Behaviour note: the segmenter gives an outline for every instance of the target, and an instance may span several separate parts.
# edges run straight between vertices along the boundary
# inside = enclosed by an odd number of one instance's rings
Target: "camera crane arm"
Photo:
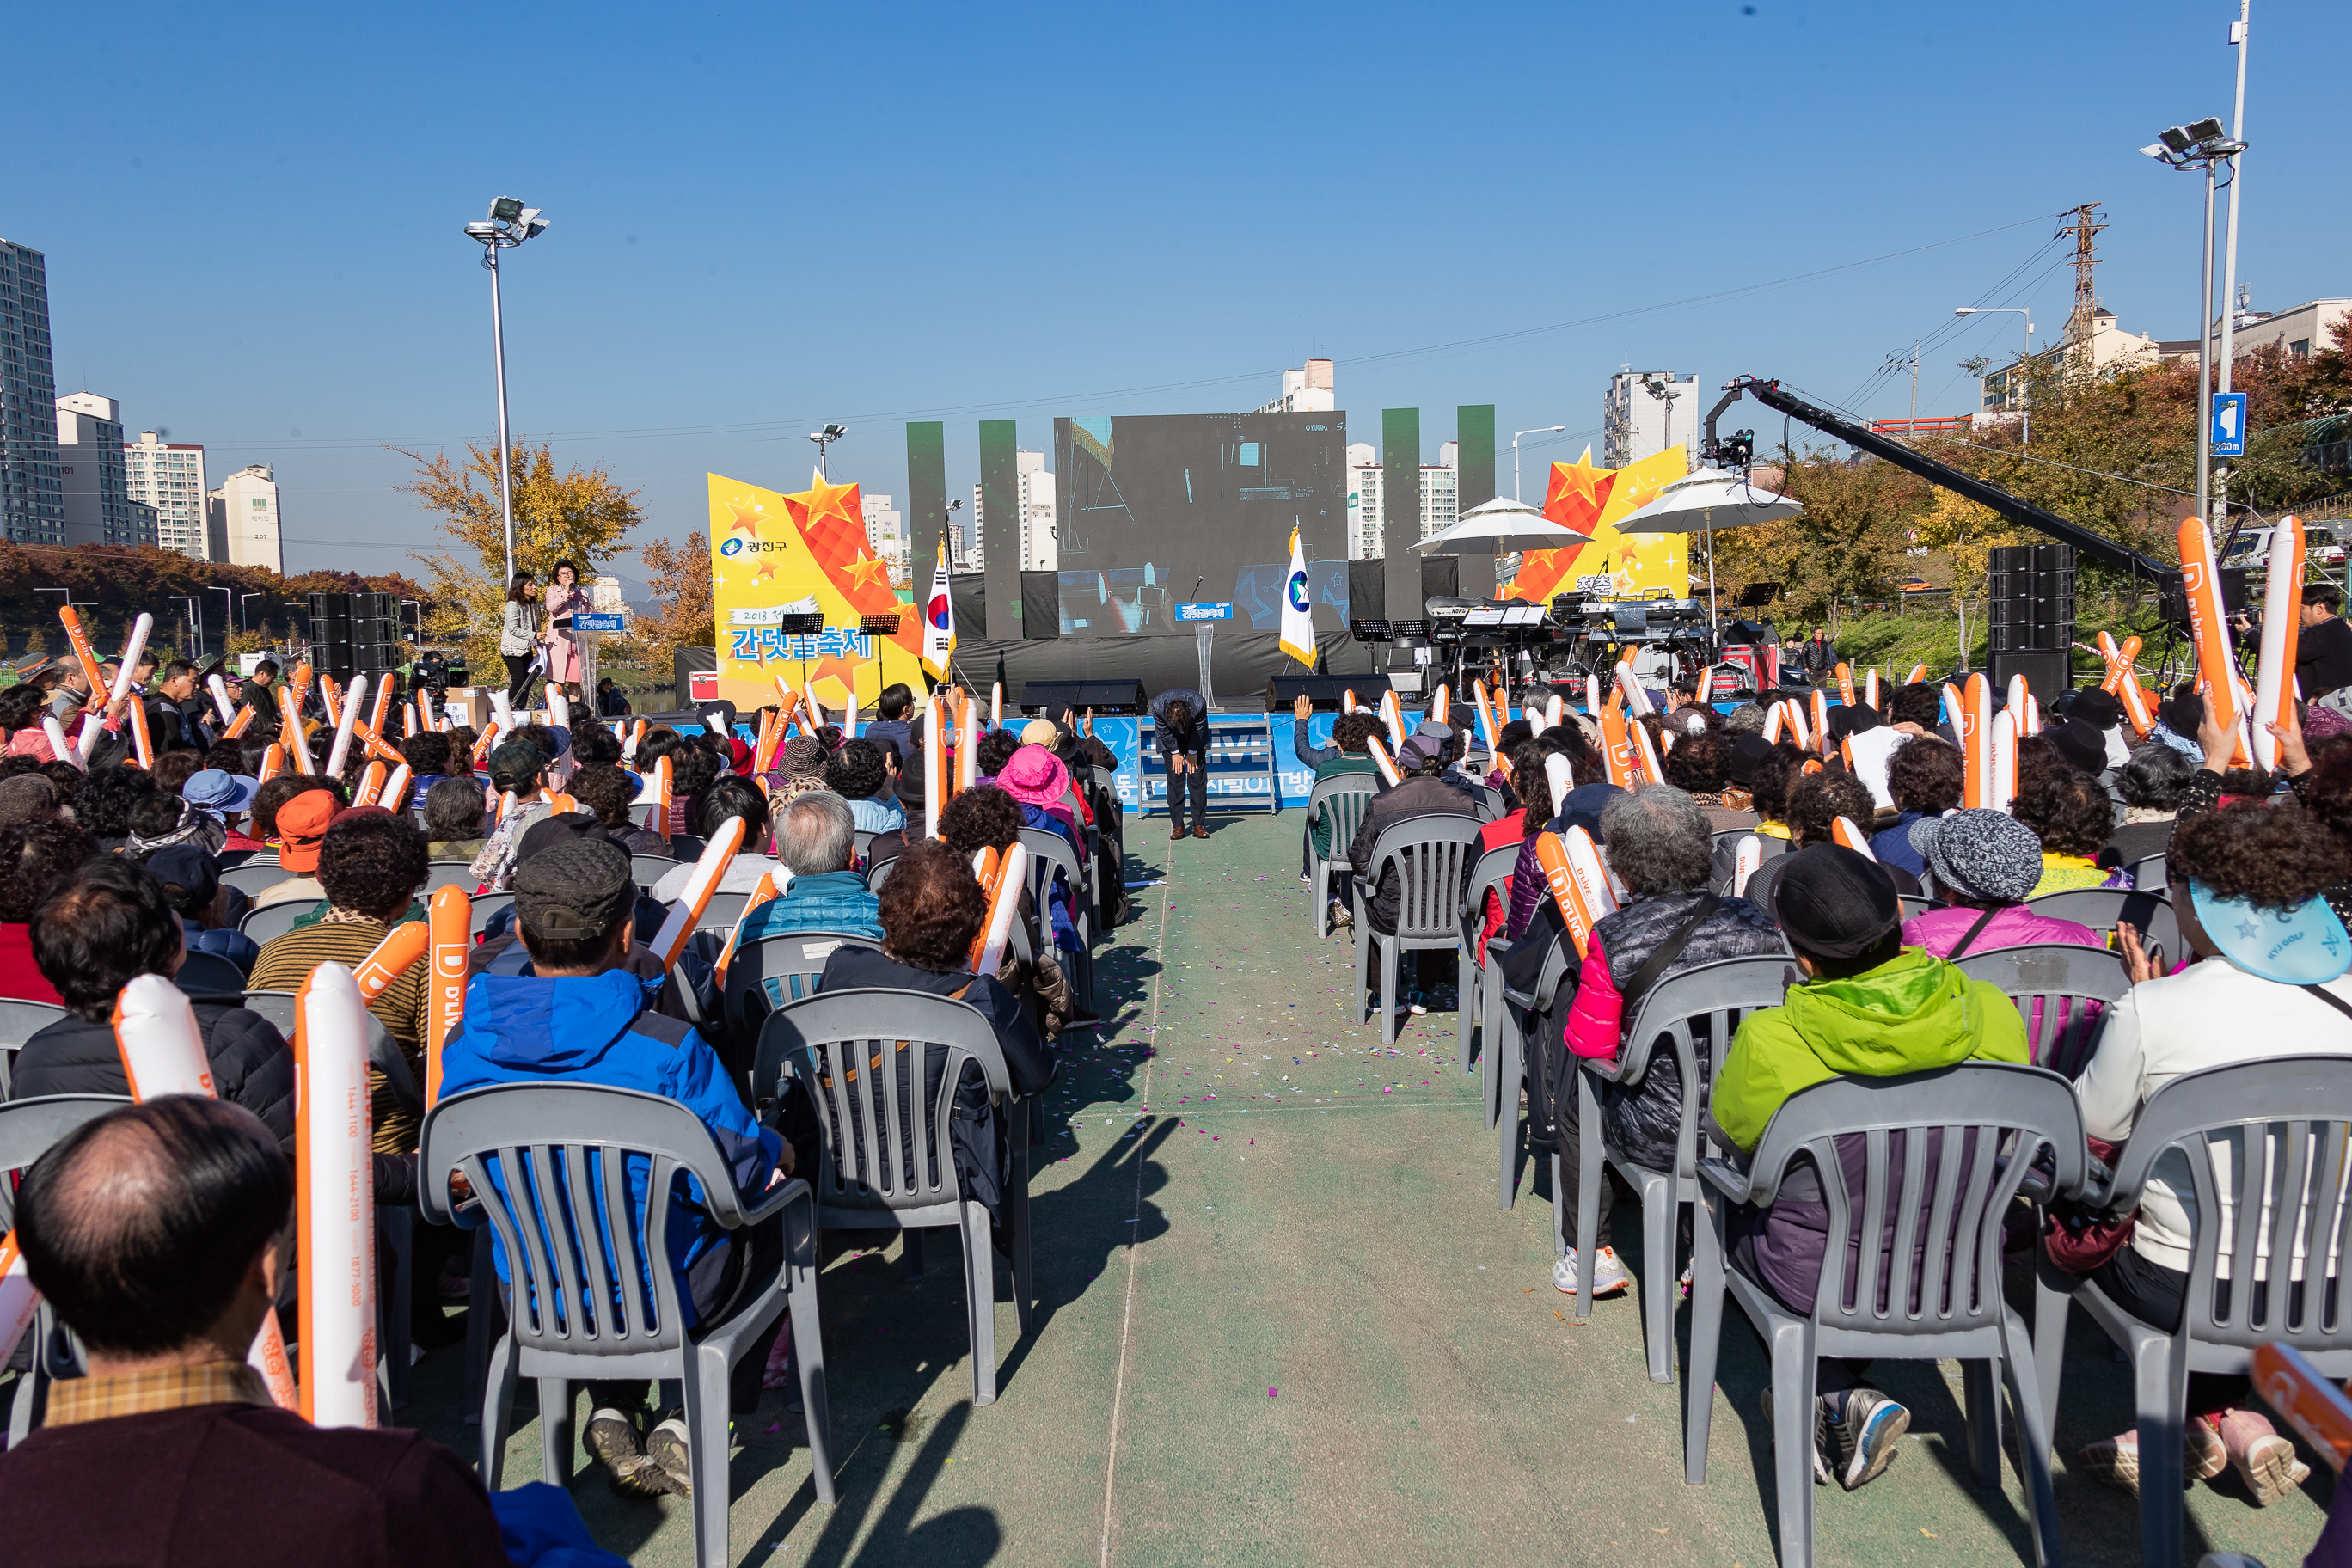
[[[1724,396],[1706,416],[1704,453],[1712,458],[1733,444],[1717,442],[1717,419],[1745,393],[1767,405],[1860,450],[1877,457],[2023,525],[2074,546],[2081,555],[2116,570],[2158,584],[2179,578],[2179,569],[2122,545],[1791,394],[1773,381],[1742,375],[1727,384]],[[1746,450],[1749,444],[1733,437]]]

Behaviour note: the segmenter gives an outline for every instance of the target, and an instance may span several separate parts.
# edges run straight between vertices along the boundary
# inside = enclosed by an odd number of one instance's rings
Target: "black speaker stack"
[[[372,682],[397,668],[400,651],[399,605],[395,595],[379,593],[319,593],[309,595],[312,647],[310,659],[317,670],[345,685],[356,675],[366,675]]]
[[[2075,627],[2076,566],[2074,547],[2059,542],[1994,548],[1988,563],[1988,636],[1990,672],[1995,686],[2004,686],[2012,674],[2022,673],[2037,700],[2049,705],[2070,685],[2070,652]]]
[[[1147,711],[1148,704],[1141,682],[1132,679],[1031,679],[1024,680],[1016,704],[1025,712],[1058,720],[1066,710],[1082,714],[1090,709],[1097,715],[1135,715]]]

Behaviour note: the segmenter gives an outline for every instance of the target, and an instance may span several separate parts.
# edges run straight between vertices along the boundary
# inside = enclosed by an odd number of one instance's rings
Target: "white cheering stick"
[[[135,667],[143,650],[152,625],[152,616],[142,612],[134,621],[131,635],[125,645],[116,679],[110,691],[110,700],[120,700],[127,695],[133,682]]]
[[[1546,701],[1544,711],[1544,728],[1548,730],[1559,726],[1562,721],[1565,710],[1564,700],[1555,691]]]
[[[729,818],[710,838],[677,901],[673,904],[650,948],[665,971],[674,965],[700,919],[727,868],[744,840],[747,821],[740,816]]]
[[[571,713],[568,697],[559,686],[551,685],[547,689],[547,701],[551,726],[564,730],[568,735],[571,730]]]
[[[365,1003],[352,972],[338,963],[325,963],[313,969],[296,996],[296,1165],[298,1258],[302,1288],[299,1305],[301,1414],[315,1426],[372,1427],[377,1424],[375,1229]],[[345,700],[346,713],[358,706],[356,689]]]
[[[1655,710],[1645,689],[1641,686],[1630,665],[1621,664],[1616,668],[1615,677],[1619,689],[1624,695],[1628,713],[1636,717],[1650,714]]]
[[[972,963],[972,973],[979,975],[994,975],[1000,967],[1022,892],[1025,888],[1028,857],[1026,847],[1016,840],[1005,848],[977,953]]]
[[[342,701],[335,735],[325,766],[325,776],[340,778],[348,754],[361,704],[368,685],[368,678],[363,674],[354,676],[351,686]]]
[[[1449,722],[1451,702],[1449,688],[1442,682],[1436,689],[1431,709],[1431,716],[1434,721],[1443,724]]]
[[[400,811],[412,782],[411,768],[404,762],[391,771],[378,803],[395,812]]]
[[[1733,892],[1735,896],[1744,897],[1749,880],[1760,868],[1762,860],[1762,845],[1759,836],[1749,834],[1739,841],[1735,851]]]
[[[214,700],[220,718],[225,724],[234,720],[236,710],[230,700],[225,681],[221,675],[215,673],[207,678],[207,688]]]
[[[1572,777],[1570,761],[1566,756],[1555,752],[1545,755],[1543,766],[1550,794],[1553,817],[1557,817],[1566,796],[1572,789]]]
[[[927,839],[938,837],[939,818],[947,787],[944,748],[946,742],[940,701],[935,690],[928,699],[923,721],[925,728],[924,773],[924,835]]]
[[[1387,784],[1394,785],[1400,783],[1402,775],[1379,736],[1375,734],[1366,737],[1366,747]],[[1171,812],[1174,805],[1171,797]]]
[[[1585,691],[1586,713],[1597,722],[1602,706],[1601,689],[1599,675],[1589,673],[1586,678]]]
[[[1832,837],[1834,842],[1860,854],[1874,862],[1877,858],[1868,838],[1850,818],[1840,815],[1832,822]]]
[[[87,772],[88,765],[80,748],[68,742],[57,718],[51,714],[43,716],[42,726],[56,758],[68,762]],[[84,722],[86,730],[94,731],[99,727],[94,721],[85,719]]]
[[[1001,681],[992,683],[989,728],[999,729],[1003,728],[1003,689]]]
[[[142,1100],[175,1093],[216,1098],[210,1065],[189,998],[170,981],[159,975],[142,975],[131,979],[119,994],[112,1022],[123,1070],[133,1098]],[[266,1315],[247,1361],[262,1373],[275,1402],[286,1408],[296,1408],[299,1401],[275,1312]]]

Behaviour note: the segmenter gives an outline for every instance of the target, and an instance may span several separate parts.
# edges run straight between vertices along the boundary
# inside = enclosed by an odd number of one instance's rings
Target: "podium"
[[[1209,707],[1213,709],[1216,701],[1213,680],[1213,636],[1218,623],[1232,619],[1233,602],[1188,602],[1175,605],[1177,621],[1193,624],[1198,643],[1199,661],[1199,690]]]

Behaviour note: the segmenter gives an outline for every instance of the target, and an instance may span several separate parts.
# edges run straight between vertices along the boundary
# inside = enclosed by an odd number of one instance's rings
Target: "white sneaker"
[[[1631,1279],[1611,1247],[1603,1247],[1597,1251],[1593,1288],[1595,1300],[1621,1295],[1630,1289]],[[1553,1277],[1556,1289],[1565,1294],[1575,1295],[1578,1289],[1578,1253],[1572,1247],[1554,1263]]]

